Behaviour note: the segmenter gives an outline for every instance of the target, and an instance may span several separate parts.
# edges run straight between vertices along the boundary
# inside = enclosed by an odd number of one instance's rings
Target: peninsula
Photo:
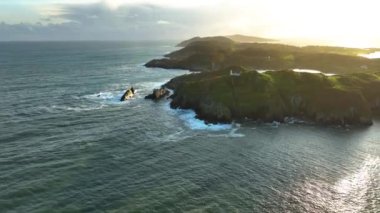
[[[364,49],[333,47],[321,47],[317,46],[299,47],[269,43],[242,43],[233,41],[226,37],[213,37],[215,38],[196,39],[187,43],[182,49],[168,54],[165,59],[152,60],[145,66],[166,68],[185,69],[201,72],[200,73],[178,76],[162,86],[174,90],[171,96],[171,108],[193,109],[199,118],[209,122],[227,122],[246,119],[268,122],[276,121],[283,122],[291,118],[296,118],[322,124],[333,124],[344,125],[351,124],[370,125],[374,115],[380,111],[380,71],[380,61],[357,56],[359,54],[367,54],[378,49]],[[294,68],[319,70],[323,73],[314,73],[294,72]],[[322,72],[334,73],[334,75],[326,75]]]

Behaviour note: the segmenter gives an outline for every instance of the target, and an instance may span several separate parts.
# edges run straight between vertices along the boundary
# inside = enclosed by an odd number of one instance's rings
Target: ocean
[[[144,68],[144,63],[176,49],[174,41],[157,42],[16,42],[0,43],[0,212],[232,212],[380,212],[380,122],[376,120],[372,126],[364,128],[324,126],[309,124],[259,124],[248,121],[240,123],[207,125],[203,121],[196,119],[193,111],[169,109],[169,99],[156,102],[144,99],[151,91],[176,76],[190,73],[186,71]],[[119,102],[120,95],[132,85],[137,91],[137,95],[129,101]]]

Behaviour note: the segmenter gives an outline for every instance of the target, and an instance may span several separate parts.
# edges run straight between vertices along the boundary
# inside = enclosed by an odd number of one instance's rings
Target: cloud
[[[104,3],[85,4],[55,5],[44,8],[41,19],[41,23],[28,24],[24,23],[18,24],[10,24],[2,23],[0,26],[0,40],[144,40],[167,39],[181,39],[190,37],[194,35],[203,34],[213,28],[220,18],[217,13],[211,13],[207,10],[186,8],[169,8],[148,4],[132,4],[120,5],[117,9],[111,8]]]
[[[170,22],[163,20],[159,20],[158,19],[157,24],[163,25],[170,24]]]
[[[9,21],[0,25],[0,40],[125,40],[182,39],[194,36],[218,35],[239,33],[279,39],[286,38],[293,39],[297,41],[323,41],[333,45],[380,46],[380,28],[374,27],[380,16],[377,12],[376,2],[371,0],[351,1],[343,3],[327,0],[313,0],[309,1],[295,0],[282,1],[272,0],[238,0],[234,1],[222,0],[193,0],[189,1],[169,0],[14,0],[0,7],[0,21]],[[13,23],[24,22],[17,24]]]

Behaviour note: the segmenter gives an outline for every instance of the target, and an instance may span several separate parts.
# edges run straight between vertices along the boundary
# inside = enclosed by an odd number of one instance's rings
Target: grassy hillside
[[[171,107],[176,107],[194,109],[200,118],[213,122],[227,122],[247,118],[255,120],[271,121],[275,120],[282,121],[288,116],[314,121],[318,123],[341,124],[370,124],[373,112],[380,108],[380,73],[372,74],[358,74],[327,76],[321,74],[299,73],[288,70],[260,73],[241,68],[241,76],[230,76],[229,69],[213,72],[187,75],[175,78],[165,85],[175,91],[172,97]]]

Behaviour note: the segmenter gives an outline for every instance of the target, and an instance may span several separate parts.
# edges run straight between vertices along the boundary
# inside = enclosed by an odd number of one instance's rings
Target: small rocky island
[[[367,49],[361,49],[330,47],[295,47],[277,44],[247,43],[237,43],[228,38],[220,37],[208,38],[204,41],[197,39],[193,42],[187,43],[184,48],[169,54],[165,59],[153,60],[145,65],[149,67],[177,68],[201,71],[200,73],[185,75],[174,78],[163,86],[175,92],[170,96],[172,108],[192,109],[196,112],[198,117],[208,122],[228,122],[247,119],[256,120],[267,122],[278,121],[282,122],[291,117],[323,124],[333,124],[344,125],[351,124],[370,125],[374,115],[380,111],[380,72],[373,72],[380,69],[380,61],[363,58],[355,55],[371,51]],[[333,71],[340,74],[329,76],[322,74],[294,72],[292,68],[313,69],[329,72]],[[270,70],[274,69],[279,71],[258,72],[259,69]]]
[[[132,86],[129,90],[128,88],[125,93],[124,93],[120,99],[121,102],[124,101],[131,99],[135,94],[135,90]]]
[[[169,90],[164,87],[162,87],[158,89],[153,89],[153,93],[146,96],[145,95],[145,99],[150,99],[156,101],[157,101],[169,95],[170,94]]]

